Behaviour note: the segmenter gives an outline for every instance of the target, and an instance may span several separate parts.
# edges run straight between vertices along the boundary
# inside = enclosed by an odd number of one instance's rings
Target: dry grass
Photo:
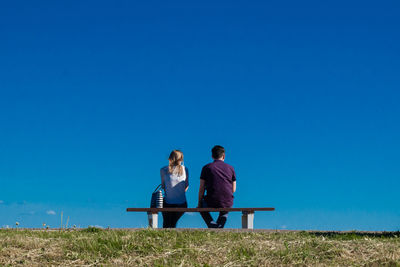
[[[47,266],[51,265],[74,266],[96,266],[100,265],[115,266],[254,266],[286,266],[291,265],[306,266],[310,265],[327,266],[400,266],[400,233],[372,234],[366,234],[346,233],[342,234],[322,233],[290,232],[281,233],[265,232],[188,231],[148,230],[131,231],[127,230],[102,230],[90,228],[84,230],[66,231],[0,230],[0,265],[7,266]]]

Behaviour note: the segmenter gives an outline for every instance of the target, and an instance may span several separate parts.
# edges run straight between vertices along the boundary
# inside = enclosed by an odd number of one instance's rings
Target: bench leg
[[[159,212],[155,213],[148,212],[147,215],[148,213],[149,226],[150,228],[154,228],[154,229],[158,228],[158,213]]]
[[[243,211],[242,214],[242,228],[245,229],[253,229],[254,225],[254,212],[249,212]]]

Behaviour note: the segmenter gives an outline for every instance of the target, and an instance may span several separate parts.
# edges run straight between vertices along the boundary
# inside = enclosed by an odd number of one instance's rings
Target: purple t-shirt
[[[221,160],[215,160],[215,161],[204,166],[201,173],[200,179],[204,179],[205,183],[206,194],[205,199],[209,207],[221,208],[225,208],[232,207],[233,203],[233,194],[232,190],[233,186],[233,182],[236,181],[236,177],[235,173],[234,168],[230,165]]]

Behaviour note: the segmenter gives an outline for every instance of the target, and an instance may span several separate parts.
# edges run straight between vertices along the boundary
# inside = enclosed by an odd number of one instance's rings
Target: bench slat
[[[274,211],[275,209],[276,208],[268,207],[256,207],[254,208],[127,208],[127,212],[160,212],[164,211],[169,212],[207,212],[205,211],[212,212],[217,212],[224,211],[233,212],[240,211],[244,212],[265,211]]]

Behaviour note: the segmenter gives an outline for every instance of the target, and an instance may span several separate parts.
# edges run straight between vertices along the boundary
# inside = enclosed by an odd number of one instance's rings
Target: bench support
[[[254,225],[254,212],[244,211],[242,213],[242,228],[245,229],[253,229]]]
[[[248,208],[127,208],[127,212],[147,212],[148,216],[149,226],[151,228],[158,228],[158,213],[161,212],[204,212],[237,212],[242,211],[242,229],[254,229],[254,215],[255,211],[273,211],[276,209],[272,207],[250,207]]]
[[[157,213],[147,212],[148,215],[149,227],[154,229],[158,228],[158,211]]]

